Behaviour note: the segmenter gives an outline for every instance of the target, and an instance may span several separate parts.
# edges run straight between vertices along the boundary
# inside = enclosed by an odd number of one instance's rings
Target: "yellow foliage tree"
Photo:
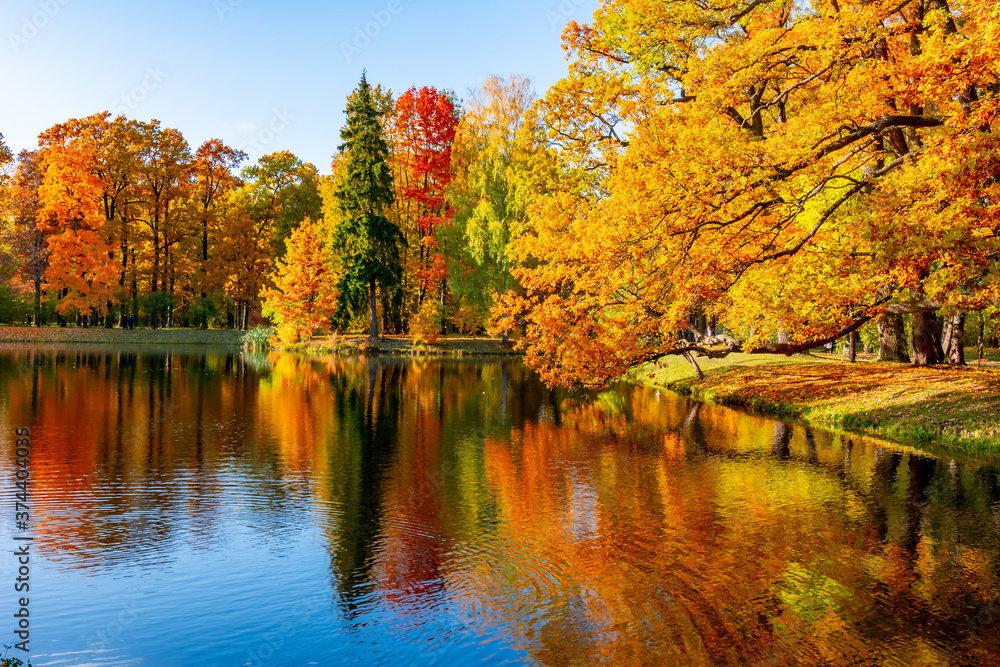
[[[998,125],[1000,7],[988,0],[923,1],[821,0],[806,5],[775,0],[749,2],[604,0],[591,27],[571,24],[563,38],[574,59],[567,77],[552,87],[534,111],[545,129],[534,164],[530,232],[513,243],[526,296],[507,295],[496,328],[524,327],[529,360],[549,382],[603,386],[639,364],[673,354],[720,356],[738,351],[794,354],[848,334],[882,313],[914,313],[917,363],[938,361],[930,323],[938,309],[976,309],[1000,297],[1000,171]],[[729,331],[723,336],[688,330],[691,315],[700,311],[716,314]]]

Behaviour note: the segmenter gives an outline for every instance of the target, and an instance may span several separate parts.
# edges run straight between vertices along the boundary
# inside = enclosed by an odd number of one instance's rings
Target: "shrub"
[[[195,325],[200,327],[207,328],[210,322],[217,316],[218,312],[216,302],[210,298],[199,298],[191,301],[188,310],[188,315]]]
[[[174,295],[164,292],[154,292],[140,297],[140,305],[143,311],[150,316],[152,323],[166,321],[166,316],[173,308],[175,304],[175,299]]]
[[[276,335],[276,331],[273,327],[265,326],[258,326],[246,332],[241,338],[241,343],[244,348],[255,350],[271,350],[271,338]]]
[[[30,319],[33,309],[31,299],[29,296],[19,292],[6,285],[0,284],[0,323],[5,324],[23,325]]]
[[[481,328],[486,316],[484,312],[470,303],[464,301],[461,306],[455,311],[453,318],[455,325],[463,334],[475,337]]]
[[[410,332],[413,343],[423,345],[433,345],[439,337],[440,325],[440,306],[432,299],[426,299],[419,311],[410,319]]]

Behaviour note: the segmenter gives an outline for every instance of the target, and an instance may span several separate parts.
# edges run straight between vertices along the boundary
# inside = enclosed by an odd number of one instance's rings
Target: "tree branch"
[[[879,119],[850,133],[846,136],[832,142],[820,150],[816,157],[821,158],[845,147],[866,136],[874,134],[880,134],[888,129],[908,127],[913,128],[923,128],[938,127],[944,125],[944,120],[926,116],[914,116],[890,115]]]

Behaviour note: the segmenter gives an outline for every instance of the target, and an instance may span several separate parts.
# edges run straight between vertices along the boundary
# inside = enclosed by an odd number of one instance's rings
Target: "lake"
[[[928,453],[698,404],[650,389],[623,386],[598,394],[550,391],[519,360],[325,359],[202,348],[6,346],[0,349],[0,417],[3,421],[2,616],[0,643],[15,643],[15,536],[31,536],[30,657],[35,666],[452,665],[961,665],[1000,664],[1000,464],[965,453]],[[17,462],[14,428],[31,428],[30,529],[18,532],[13,519]]]

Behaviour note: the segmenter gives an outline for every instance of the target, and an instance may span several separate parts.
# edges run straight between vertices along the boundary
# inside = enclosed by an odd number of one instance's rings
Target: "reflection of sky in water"
[[[814,664],[825,661],[963,664],[1000,651],[994,620],[1000,617],[1000,485],[995,464],[961,458],[935,458],[689,403],[658,392],[627,388],[593,397],[547,391],[515,361],[306,361],[291,356],[136,349],[124,355],[101,348],[23,349],[0,356],[0,416],[9,430],[29,423],[33,430],[32,662],[37,665],[578,664]],[[13,477],[0,478],[0,494],[12,494]],[[15,565],[6,554],[0,561],[7,580]],[[5,519],[0,538],[9,544],[11,527]],[[4,609],[15,603],[4,586]]]

